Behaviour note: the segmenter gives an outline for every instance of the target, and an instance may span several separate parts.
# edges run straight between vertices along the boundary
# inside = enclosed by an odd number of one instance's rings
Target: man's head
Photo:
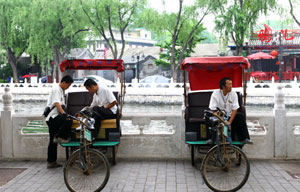
[[[89,91],[88,92],[92,93],[96,93],[98,90],[98,85],[95,81],[91,79],[87,79],[84,83],[85,88]]]
[[[225,77],[220,80],[220,84],[218,85],[220,85],[220,89],[226,92],[223,93],[227,93],[231,92],[232,88],[232,81],[229,77]]]
[[[67,75],[63,77],[60,82],[60,87],[64,90],[68,89],[73,82],[73,78],[71,76]]]

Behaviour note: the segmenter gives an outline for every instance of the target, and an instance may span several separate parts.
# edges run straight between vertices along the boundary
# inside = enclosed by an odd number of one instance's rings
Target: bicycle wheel
[[[64,180],[67,187],[70,191],[75,192],[89,192],[96,191],[96,192],[100,191],[104,188],[108,181],[110,173],[110,168],[109,163],[105,155],[98,151],[94,149],[87,149],[87,158],[83,157],[82,159],[84,162],[81,161],[80,156],[80,150],[75,151],[72,155],[67,162],[66,166],[64,168]],[[87,165],[85,170],[83,164]],[[86,153],[84,150],[82,154]]]
[[[207,153],[202,162],[201,169],[202,176],[206,185],[214,191],[221,192],[231,192],[239,190],[246,182],[248,179],[250,171],[250,165],[248,159],[242,150],[235,146],[231,145],[220,146],[220,155],[218,160],[218,153],[217,146],[215,146]]]

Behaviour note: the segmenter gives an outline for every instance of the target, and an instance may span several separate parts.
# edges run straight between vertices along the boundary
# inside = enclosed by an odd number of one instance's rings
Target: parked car
[[[84,79],[82,78],[73,78],[74,83],[73,81],[73,83],[78,84],[83,84],[84,83]]]
[[[163,76],[158,75],[154,75],[152,76],[148,76],[143,79],[142,79],[138,82],[143,83],[170,83],[171,81],[170,79]]]
[[[114,83],[111,81],[104,78],[100,76],[94,75],[88,75],[84,77],[84,81],[88,79],[91,79],[95,81],[101,83],[99,84],[104,84],[108,86],[112,86]]]

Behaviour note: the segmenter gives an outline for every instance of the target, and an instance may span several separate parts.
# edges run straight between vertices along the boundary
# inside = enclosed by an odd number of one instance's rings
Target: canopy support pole
[[[187,107],[186,94],[186,73],[185,69],[183,70],[184,76],[184,101],[185,107]]]
[[[246,93],[247,85],[247,72],[246,74],[244,68],[242,71],[243,75],[243,79],[244,83],[243,82],[243,87],[244,95],[243,93],[244,97],[244,104],[246,107],[246,103],[247,91]]]

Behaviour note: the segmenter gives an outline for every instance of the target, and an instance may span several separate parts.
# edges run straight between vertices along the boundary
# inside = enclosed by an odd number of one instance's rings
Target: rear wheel
[[[86,159],[85,156],[85,150],[82,151],[82,158],[80,158],[80,150],[75,151],[68,161],[64,169],[64,180],[67,187],[70,191],[75,192],[87,192],[100,191],[104,188],[108,181],[110,173],[110,167],[106,156],[102,153],[94,149],[88,149]]]
[[[242,150],[235,146],[229,145],[220,146],[220,154],[218,158],[218,153],[217,146],[213,147],[207,154],[203,160],[201,168],[201,171],[204,181],[208,187],[214,191],[221,192],[230,192],[239,190],[245,184],[248,179],[250,171],[250,165],[248,160],[246,156]]]

